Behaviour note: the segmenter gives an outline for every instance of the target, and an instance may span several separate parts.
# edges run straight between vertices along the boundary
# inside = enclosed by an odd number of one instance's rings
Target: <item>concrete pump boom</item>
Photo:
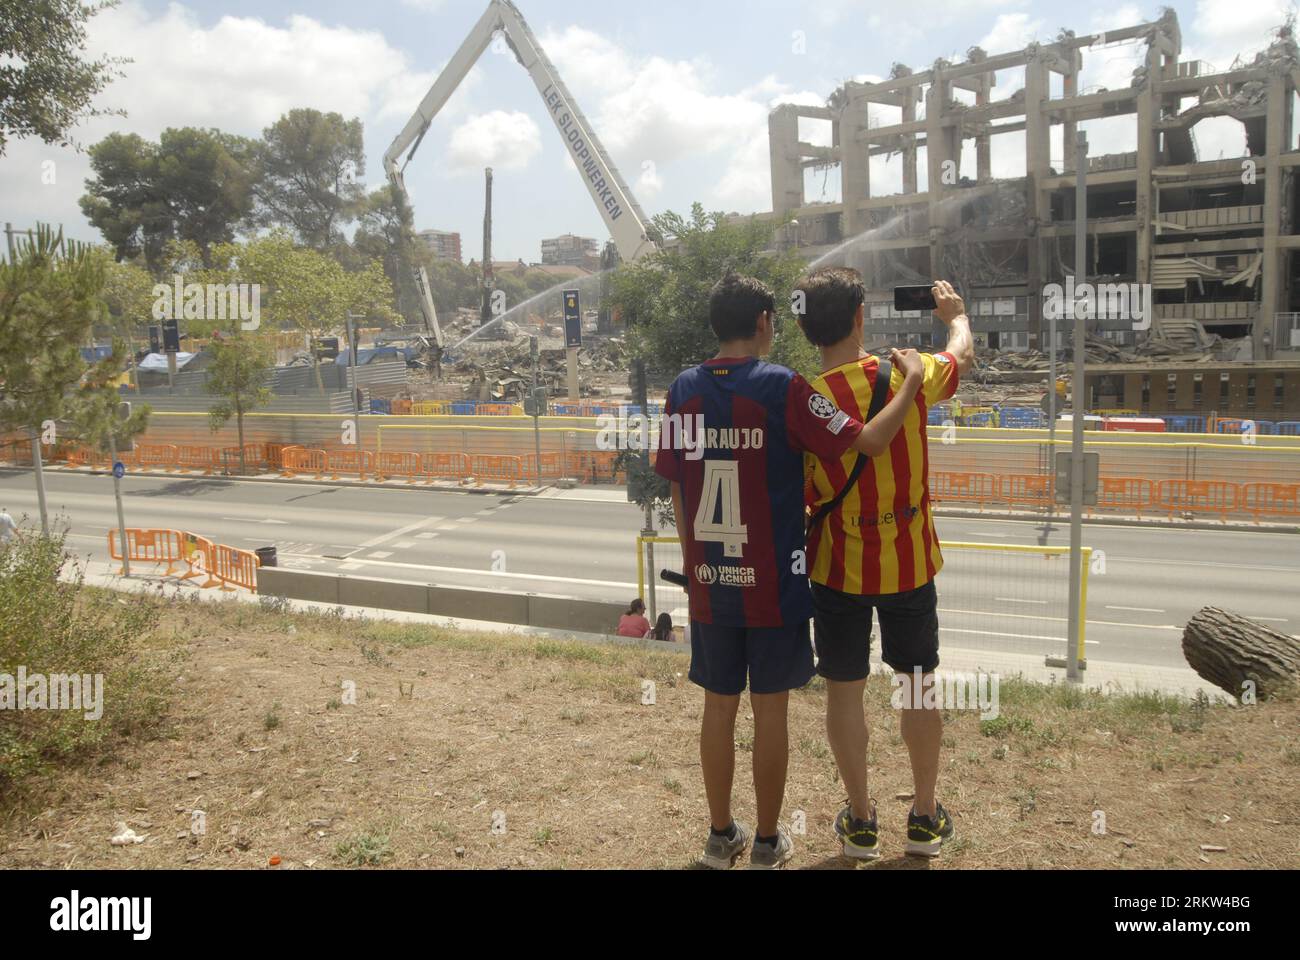
[[[493,35],[500,31],[521,65],[527,70],[605,222],[622,259],[630,263],[658,249],[650,236],[649,221],[517,8],[510,0],[490,0],[488,8],[448,63],[411,118],[384,154],[383,162],[388,177],[409,207],[403,172],[438,113],[492,41]],[[419,267],[417,275],[426,322],[440,347],[444,344],[425,271]]]

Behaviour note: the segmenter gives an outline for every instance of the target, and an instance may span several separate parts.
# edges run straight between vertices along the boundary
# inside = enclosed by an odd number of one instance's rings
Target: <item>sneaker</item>
[[[871,817],[868,821],[853,816],[851,805],[847,805],[837,816],[834,825],[836,834],[841,838],[843,856],[855,859],[872,860],[879,858],[881,845],[879,839],[875,805],[873,800]]]
[[[943,843],[955,836],[951,817],[941,804],[936,802],[936,813],[933,818],[917,814],[914,809],[909,813],[908,824],[908,838],[906,854],[934,857],[939,855]]]
[[[735,828],[735,835],[733,839],[711,833],[699,863],[711,869],[724,870],[731,868],[749,845],[753,836],[748,827],[738,821],[733,821]]]
[[[793,843],[786,829],[779,825],[776,844],[758,842],[756,838],[751,852],[750,865],[750,870],[767,869],[779,869],[793,857]]]

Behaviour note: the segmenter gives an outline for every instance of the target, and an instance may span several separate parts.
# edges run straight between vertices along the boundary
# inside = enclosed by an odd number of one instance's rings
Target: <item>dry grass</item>
[[[0,813],[0,867],[265,867],[277,856],[282,868],[374,865],[388,867],[689,867],[702,845],[707,819],[696,750],[702,693],[684,679],[688,660],[678,653],[279,613],[232,603],[166,608],[156,637],[187,650],[165,738],[124,744],[111,761],[61,771],[4,800]],[[998,722],[964,711],[947,714],[939,795],[956,818],[958,837],[936,864],[901,856],[911,776],[884,678],[870,684],[872,793],[879,798],[885,857],[870,869],[976,867],[1300,867],[1300,728],[1294,701],[1244,708],[1192,703],[1159,696],[1113,696],[1004,679]],[[829,826],[844,797],[823,732],[824,695],[816,682],[792,697],[787,815],[803,810],[808,834],[796,838],[796,867],[846,868]],[[738,728],[737,817],[754,822],[749,770],[752,723],[743,704]],[[148,840],[116,848],[107,842],[119,820]],[[642,680],[657,682],[657,705],[642,706]],[[206,815],[206,833],[190,832],[195,809]],[[1092,833],[1096,810],[1106,813],[1106,835]],[[344,703],[343,682],[355,683],[356,705]]]

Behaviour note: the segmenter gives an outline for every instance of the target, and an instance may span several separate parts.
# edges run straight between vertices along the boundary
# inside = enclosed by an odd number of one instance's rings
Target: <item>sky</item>
[[[709,210],[748,213],[771,210],[766,116],[780,102],[819,104],[844,81],[880,79],[896,60],[921,71],[941,57],[958,63],[975,43],[994,54],[1053,39],[1063,26],[1080,35],[1158,18],[1159,4],[1099,1],[1088,5],[1050,0],[913,0],[901,5],[869,0],[668,0],[577,3],[566,0],[515,1],[646,213],[687,210],[697,200]],[[167,127],[199,126],[255,137],[292,107],[309,107],[360,118],[364,124],[367,186],[384,183],[381,157],[486,7],[484,0],[189,0],[126,0],[89,23],[88,52],[132,58],[95,103],[128,114],[85,121],[73,133],[84,149],[115,130],[155,139]],[[507,50],[488,49],[437,118],[406,172],[417,227],[459,231],[467,260],[482,253],[483,167],[494,167],[494,259],[540,260],[540,239],[570,232],[603,240],[609,235],[528,75]],[[63,225],[68,236],[99,241],[77,206],[91,168],[84,151],[13,140],[0,160],[0,219],[25,228],[39,221]],[[1291,7],[1285,0],[1185,0],[1171,4],[1180,19],[1184,59],[1200,59],[1219,71],[1265,47]],[[1128,85],[1140,46],[1128,43],[1085,52],[1084,91]],[[1203,160],[1245,154],[1241,125],[1224,117],[1198,124],[1196,138]],[[1085,125],[1095,153],[1132,149],[1133,121],[1129,118]],[[1012,134],[995,139],[994,175],[1023,175],[1023,140]],[[902,180],[898,159],[877,158],[872,193],[896,192]],[[839,200],[835,174],[809,173],[808,200]],[[1024,82],[1013,70],[999,73],[995,99],[1012,95]],[[829,143],[829,124],[809,122],[800,133],[809,142]],[[892,122],[886,110],[870,122]],[[962,170],[974,169],[971,149]]]

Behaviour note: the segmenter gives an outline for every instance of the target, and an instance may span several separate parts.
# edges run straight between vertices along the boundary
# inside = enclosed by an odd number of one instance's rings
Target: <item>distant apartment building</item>
[[[437,259],[450,260],[458,263],[462,262],[461,235],[457,232],[452,232],[429,229],[417,233],[417,240]]]
[[[578,266],[594,272],[599,266],[599,245],[596,239],[569,235],[541,240],[542,265],[559,265]]]

